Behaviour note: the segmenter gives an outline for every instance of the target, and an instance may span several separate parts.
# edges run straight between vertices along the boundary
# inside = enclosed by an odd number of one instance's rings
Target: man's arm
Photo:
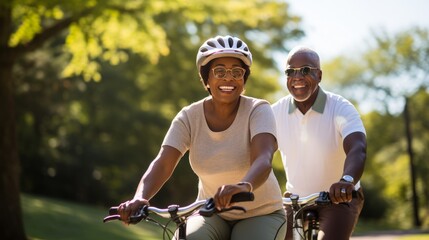
[[[335,203],[344,202],[350,202],[352,198],[351,193],[354,189],[354,185],[359,181],[364,171],[365,164],[366,158],[366,150],[367,146],[366,137],[364,133],[360,132],[355,132],[350,134],[344,139],[343,143],[343,147],[346,154],[346,157],[344,166],[343,175],[349,175],[353,177],[354,183],[349,183],[344,181],[340,181],[332,185],[330,189],[330,193],[331,201]],[[341,193],[342,188],[346,190],[346,193]]]
[[[365,134],[361,132],[354,132],[349,135],[344,139],[343,143],[343,147],[346,154],[346,158],[345,162],[343,175],[351,175],[354,179],[354,183],[357,183],[360,179],[364,171],[366,156],[367,143]]]

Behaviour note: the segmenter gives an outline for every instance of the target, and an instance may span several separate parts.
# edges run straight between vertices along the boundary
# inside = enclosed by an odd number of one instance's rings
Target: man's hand
[[[352,192],[354,189],[354,184],[343,181],[339,181],[339,182],[332,184],[329,191],[330,199],[332,203],[336,204],[344,202],[351,202],[352,198]]]

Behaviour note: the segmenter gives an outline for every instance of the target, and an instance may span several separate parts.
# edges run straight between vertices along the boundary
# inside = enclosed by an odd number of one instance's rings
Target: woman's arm
[[[160,151],[157,156],[152,162],[145,173],[142,177],[140,182],[137,188],[134,198],[141,198],[149,200],[159,191],[166,181],[170,178],[182,155],[178,150],[172,147],[168,146],[162,146]]]
[[[118,211],[123,221],[127,222],[129,216],[133,214],[143,205],[149,205],[149,200],[159,191],[166,181],[170,178],[182,155],[178,150],[172,147],[168,146],[162,146],[160,151],[156,157],[152,162],[142,177],[140,181],[133,199],[120,204]]]
[[[251,157],[250,161],[251,166],[248,172],[242,181],[251,183],[253,189],[255,189],[262,185],[267,179],[272,169],[272,162],[273,156],[277,148],[277,143],[276,139],[272,134],[266,133],[260,133],[253,137],[251,144]]]
[[[241,182],[247,184],[240,184],[224,185],[219,189],[214,198],[216,206],[220,209],[230,207],[230,202],[232,195],[241,192],[252,191],[262,185],[267,179],[269,175],[272,170],[272,160],[274,153],[277,149],[277,143],[276,139],[272,134],[266,133],[261,133],[254,136],[251,142],[250,151],[250,168],[246,175],[243,178]]]

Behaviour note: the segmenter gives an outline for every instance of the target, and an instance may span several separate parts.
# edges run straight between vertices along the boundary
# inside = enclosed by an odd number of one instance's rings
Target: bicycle
[[[298,240],[298,239],[307,240],[317,240],[318,236],[319,228],[319,219],[317,213],[317,211],[313,209],[316,206],[323,206],[330,205],[331,201],[329,197],[329,192],[322,191],[318,193],[314,193],[304,197],[300,197],[299,195],[293,194],[288,198],[283,197],[283,207],[291,206],[293,213],[293,225],[292,229],[293,233],[293,239]],[[357,191],[352,191],[352,197],[355,198],[357,197]]]
[[[163,239],[172,239],[172,235],[178,240],[186,240],[186,220],[192,215],[197,212],[202,216],[209,217],[217,213],[235,210],[247,212],[245,208],[238,206],[233,206],[229,208],[219,210],[215,207],[214,198],[208,198],[210,199],[197,201],[181,208],[179,205],[171,205],[166,208],[159,208],[146,205],[142,207],[133,215],[129,219],[129,223],[136,224],[143,220],[153,223],[159,226],[163,229]],[[231,203],[234,203],[254,200],[254,195],[250,192],[241,192],[232,196]],[[102,219],[104,223],[115,220],[121,220],[120,215],[118,215],[118,207],[114,206],[109,209],[109,215]],[[165,219],[169,219],[165,225],[154,219],[149,217],[150,213],[153,213]],[[176,226],[176,230],[172,231],[168,226],[171,222],[174,222]]]

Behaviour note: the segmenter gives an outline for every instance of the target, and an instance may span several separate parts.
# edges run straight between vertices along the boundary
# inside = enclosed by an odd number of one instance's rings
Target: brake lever
[[[210,199],[207,199],[203,207],[199,209],[199,213],[201,216],[210,217],[218,210],[215,207],[215,203],[213,198],[208,198]]]
[[[319,205],[323,206],[331,204],[331,199],[330,201],[329,193],[327,192],[320,192],[319,196],[316,201],[315,201],[317,205]]]
[[[139,223],[142,219],[146,219],[148,215],[147,212],[147,205],[145,205],[139,209],[135,214],[129,217],[129,224],[135,224]]]
[[[228,208],[224,208],[220,210],[218,210],[215,206],[214,199],[212,198],[208,198],[210,199],[207,199],[204,205],[199,211],[199,213],[201,216],[210,217],[215,213],[227,212],[228,211],[237,210],[241,211],[246,212],[246,210],[244,207],[238,206],[233,206]]]

